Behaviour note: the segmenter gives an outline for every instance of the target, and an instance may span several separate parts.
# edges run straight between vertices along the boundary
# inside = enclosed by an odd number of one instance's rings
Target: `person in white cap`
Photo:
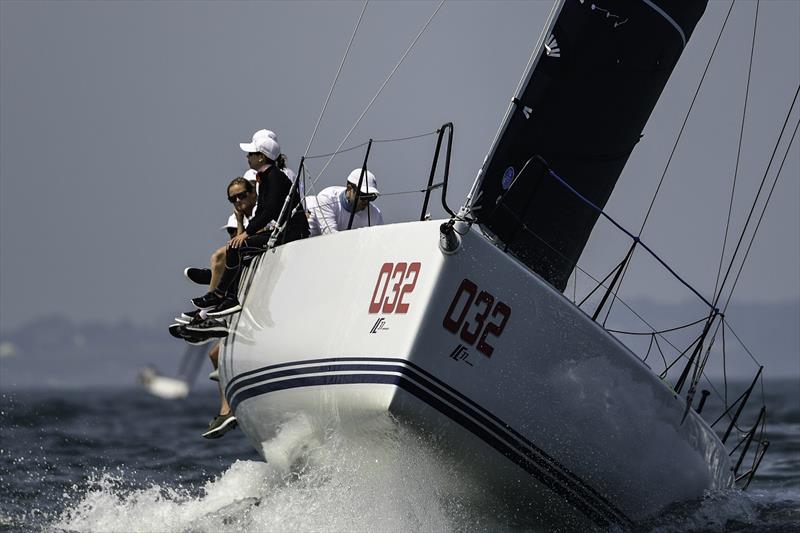
[[[275,161],[278,168],[284,173],[292,184],[297,176],[297,174],[292,169],[286,166],[286,162],[287,158],[284,154],[280,154]],[[277,135],[271,130],[262,129],[257,131],[253,135],[253,143],[257,142],[260,138],[268,137],[278,143]],[[298,188],[301,198],[304,194],[304,186],[302,182],[298,182]],[[247,143],[241,143],[240,147],[245,145]],[[250,179],[246,173],[245,177]],[[254,174],[252,179],[256,179]]]
[[[352,211],[355,210],[351,229],[379,225],[383,225],[383,219],[380,209],[373,203],[380,194],[374,174],[369,171],[363,172],[362,178],[362,168],[357,168],[350,173],[347,179],[346,186],[334,186],[325,188],[315,196],[306,196],[306,203],[311,236],[334,233],[347,230]],[[360,193],[358,186],[361,181]]]
[[[240,311],[241,307],[237,297],[239,280],[241,276],[243,253],[257,249],[266,249],[271,233],[270,223],[278,220],[285,201],[290,191],[291,183],[275,162],[281,154],[280,145],[262,129],[253,134],[253,142],[240,144],[240,148],[247,154],[248,166],[257,172],[258,198],[255,214],[250,219],[243,233],[233,238],[228,244],[226,252],[224,273],[216,289],[192,300],[193,304],[200,309],[206,309],[208,317],[221,317]],[[278,235],[278,243],[281,244],[307,237],[309,233],[307,221],[302,209],[295,209],[300,203],[299,195],[295,192],[289,202],[288,213],[295,213],[285,225]],[[227,327],[219,321],[212,320],[199,324],[186,326],[187,329],[199,333],[227,335]]]

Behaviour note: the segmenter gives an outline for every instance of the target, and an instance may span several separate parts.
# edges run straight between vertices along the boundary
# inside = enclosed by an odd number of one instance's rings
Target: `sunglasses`
[[[227,196],[230,203],[234,203],[238,200],[243,200],[247,198],[247,197],[250,193],[250,191],[244,191],[237,194],[231,196]]]
[[[372,194],[366,195],[362,194],[359,198],[359,202],[371,202],[376,200],[377,199],[377,195]]]

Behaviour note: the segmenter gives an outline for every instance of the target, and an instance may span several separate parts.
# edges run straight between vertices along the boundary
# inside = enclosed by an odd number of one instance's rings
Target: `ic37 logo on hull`
[[[379,331],[390,330],[386,324],[386,319],[382,317],[379,317],[374,324],[370,331],[371,335],[372,334],[378,333]]]
[[[464,345],[459,343],[453,351],[449,355],[449,357],[456,361],[462,361],[470,366],[475,366],[469,360],[469,353],[467,349]]]
[[[483,290],[479,291],[478,286],[470,280],[465,278],[459,286],[443,319],[443,327],[452,333],[457,334],[466,345],[473,346],[481,353],[490,358],[495,348],[490,342],[490,336],[500,337],[511,315],[511,308],[502,301],[497,301],[493,295]],[[471,309],[476,314],[470,315]]]
[[[414,291],[421,269],[421,262],[400,262],[396,263],[386,262],[381,266],[373,291],[368,310],[369,314],[406,314],[409,309],[409,302],[404,300]]]

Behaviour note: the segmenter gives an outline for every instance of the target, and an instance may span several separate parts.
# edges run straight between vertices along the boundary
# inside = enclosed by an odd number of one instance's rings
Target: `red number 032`
[[[402,300],[414,290],[419,274],[421,266],[421,262],[401,262],[395,263],[387,262],[382,265],[372,295],[369,307],[369,314],[381,313],[386,314],[406,314],[410,305]]]
[[[494,348],[488,341],[488,336],[492,335],[497,337],[501,335],[511,315],[511,308],[506,304],[500,301],[495,302],[495,297],[487,291],[479,291],[477,285],[469,279],[464,279],[459,286],[443,320],[443,325],[445,329],[455,334],[459,334],[462,341],[470,345],[475,345],[476,349],[487,357],[492,355]]]

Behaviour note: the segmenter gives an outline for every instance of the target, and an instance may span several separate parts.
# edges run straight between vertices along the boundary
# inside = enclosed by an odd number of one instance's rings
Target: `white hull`
[[[458,253],[447,257],[438,248],[440,222],[419,222],[361,229],[292,243],[265,254],[258,267],[242,284],[250,290],[220,359],[221,380],[243,431],[263,455],[269,455],[262,445],[275,439],[281,425],[298,415],[308,422],[309,431],[321,431],[334,423],[353,424],[387,412],[452,444],[452,455],[481,485],[515,499],[534,512],[603,526],[615,522],[625,525],[653,515],[670,503],[700,497],[705,489],[731,486],[727,452],[709,427],[692,411],[681,425],[685,404],[626,348],[548,284],[504,254],[476,230],[467,234]]]

